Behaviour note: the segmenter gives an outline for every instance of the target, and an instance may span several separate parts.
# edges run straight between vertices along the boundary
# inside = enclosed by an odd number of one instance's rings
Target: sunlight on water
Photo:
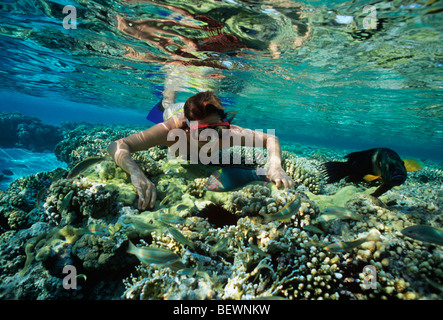
[[[405,148],[412,153],[443,158],[443,106],[441,102],[442,74],[442,6],[440,1],[390,1],[374,3],[370,1],[191,1],[166,0],[162,1],[10,1],[1,3],[0,22],[0,77],[2,94],[18,93],[110,108],[131,109],[146,114],[159,100],[166,79],[172,75],[180,80],[179,98],[184,99],[201,90],[213,89],[222,97],[235,101],[229,108],[238,112],[237,123],[255,128],[276,128],[281,140],[353,146],[383,144]],[[68,4],[76,8],[76,28],[67,29],[63,22],[70,24],[62,10]]]
[[[0,10],[0,300],[170,300],[161,306],[163,314],[230,314],[257,314],[258,306],[270,311],[269,300],[438,300],[442,299],[443,189],[443,0],[344,0],[331,1],[261,0],[2,0]],[[187,120],[180,116],[176,103],[208,89],[216,93],[229,113],[222,117],[217,99],[210,93],[196,96],[195,107],[186,108]],[[188,307],[180,300],[204,300],[200,307]],[[273,314],[284,311],[282,302],[272,307]],[[196,135],[210,137],[210,143],[195,139]],[[178,116],[152,127],[172,113]],[[198,114],[202,105],[210,115]],[[213,299],[213,310],[206,306]]]

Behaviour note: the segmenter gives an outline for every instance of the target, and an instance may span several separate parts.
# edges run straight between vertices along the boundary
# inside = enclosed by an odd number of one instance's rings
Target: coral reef
[[[50,195],[43,206],[46,211],[49,220],[53,222],[57,225],[73,225],[79,222],[84,217],[90,217],[96,219],[106,216],[113,216],[118,210],[118,201],[119,192],[114,188],[106,188],[107,185],[103,184],[93,183],[87,180],[73,181],[69,179],[61,179],[51,184],[49,191]],[[132,195],[132,200],[136,199]],[[69,195],[72,191],[72,196]],[[66,198],[71,196],[71,199]]]
[[[70,124],[65,124],[64,138],[56,145],[54,151],[58,159],[67,163],[70,167],[82,160],[91,156],[102,156],[107,154],[106,150],[110,142],[130,135],[144,129],[145,128],[137,128],[126,126],[120,126],[112,127],[97,125],[83,124],[75,126],[72,130],[67,130]]]
[[[291,153],[283,150],[282,155],[282,167],[293,180],[297,186],[302,185],[306,187],[309,191],[316,194],[320,192],[322,188],[321,177],[319,173],[318,168],[319,162],[298,157]]]
[[[219,168],[168,161],[165,147],[156,147],[133,155],[146,174],[157,186],[157,203],[153,209],[141,212],[136,208],[137,196],[129,177],[111,161],[105,160],[92,166],[74,178],[66,179],[67,170],[59,169],[22,178],[15,181],[0,196],[0,298],[5,299],[202,299],[257,299],[264,298],[344,300],[355,299],[441,299],[443,271],[441,246],[414,240],[403,235],[400,231],[409,226],[421,224],[442,228],[443,189],[441,165],[427,161],[425,169],[411,174],[403,186],[393,188],[377,199],[369,195],[376,187],[366,184],[356,185],[342,181],[331,185],[323,185],[316,167],[318,163],[336,155],[328,150],[304,149],[297,155],[291,151],[283,151],[284,169],[296,182],[295,189],[278,189],[272,184],[250,184],[236,191],[220,193],[203,190],[208,174]],[[72,166],[90,156],[105,155],[104,149],[112,140],[129,134],[133,129],[123,127],[120,133],[105,127],[79,126],[68,132],[56,148],[58,156]],[[180,259],[172,263],[149,263],[149,257],[142,262],[128,252],[129,240],[139,248],[161,248],[178,255]],[[331,206],[345,208],[359,218],[316,222],[324,209]],[[292,215],[281,220],[266,219],[296,199],[300,199],[301,205]],[[63,282],[66,276],[63,270],[69,264],[77,269],[77,289],[64,289]],[[368,267],[376,273],[368,275]]]
[[[57,143],[63,139],[63,133],[61,128],[43,123],[42,121],[36,118],[23,115],[19,113],[12,113],[0,112],[0,128],[2,135],[0,138],[0,146],[5,147],[12,147],[28,149],[34,151],[52,151]]]

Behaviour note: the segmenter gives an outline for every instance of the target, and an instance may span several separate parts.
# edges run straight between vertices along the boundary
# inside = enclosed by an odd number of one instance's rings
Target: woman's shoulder
[[[177,129],[183,129],[187,126],[186,121],[186,117],[178,115],[173,115],[173,116],[164,122],[162,123],[164,123],[168,130]]]
[[[246,129],[237,125],[231,124],[230,127],[230,131],[233,133],[240,133],[244,131]]]

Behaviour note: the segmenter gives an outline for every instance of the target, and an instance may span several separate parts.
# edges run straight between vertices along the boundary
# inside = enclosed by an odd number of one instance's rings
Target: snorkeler
[[[194,95],[187,99],[184,105],[175,103],[175,97],[166,95],[162,104],[165,110],[164,115],[164,121],[156,124],[148,129],[111,143],[108,148],[109,153],[117,165],[130,175],[132,183],[136,189],[139,197],[138,208],[143,211],[148,205],[153,208],[156,201],[156,189],[154,184],[150,181],[132,158],[131,153],[147,149],[159,145],[164,145],[170,147],[177,142],[168,140],[168,134],[171,130],[180,129],[186,134],[188,146],[190,142],[190,123],[198,123],[196,129],[211,128],[218,132],[221,143],[217,146],[219,150],[226,146],[222,139],[229,139],[228,147],[238,144],[245,146],[247,141],[253,141],[253,145],[247,145],[251,147],[260,146],[267,148],[268,156],[267,170],[266,174],[268,179],[276,184],[277,189],[281,187],[290,188],[294,186],[294,182],[281,167],[281,150],[278,138],[276,136],[244,128],[231,124],[232,118],[227,119],[227,114],[222,106],[220,99],[211,91],[205,91]],[[209,143],[198,140],[198,151]],[[191,148],[187,147],[188,153]]]

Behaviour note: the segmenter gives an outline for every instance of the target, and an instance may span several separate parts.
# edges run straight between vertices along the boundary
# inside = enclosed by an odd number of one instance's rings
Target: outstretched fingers
[[[140,187],[136,187],[137,193],[139,198],[138,203],[138,209],[140,210],[144,210],[144,208],[146,208],[145,202],[145,198],[146,192]]]
[[[147,182],[149,183],[142,183],[141,186],[136,187],[137,193],[139,197],[138,206],[139,210],[145,210],[148,206],[148,204],[151,209],[155,206],[156,198],[156,192],[155,185],[151,182]]]

